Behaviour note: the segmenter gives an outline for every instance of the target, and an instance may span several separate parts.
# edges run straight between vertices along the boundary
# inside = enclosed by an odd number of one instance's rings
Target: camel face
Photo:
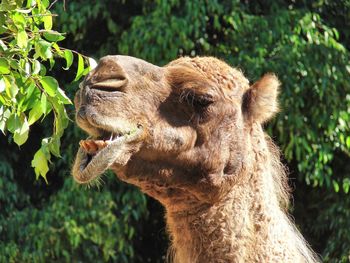
[[[108,56],[101,59],[98,66],[85,78],[75,98],[77,124],[91,136],[87,140],[81,141],[72,173],[78,183],[88,183],[96,179],[107,169],[112,169],[120,179],[137,186],[166,205],[172,204],[175,209],[182,209],[183,205],[211,203],[224,196],[238,177],[246,160],[248,149],[246,131],[252,123],[265,121],[275,110],[275,103],[277,80],[272,76],[267,76],[251,88],[242,73],[217,59],[208,57],[196,58],[180,58],[163,67],[156,66],[139,59],[125,56]],[[261,92],[268,93],[260,97]]]

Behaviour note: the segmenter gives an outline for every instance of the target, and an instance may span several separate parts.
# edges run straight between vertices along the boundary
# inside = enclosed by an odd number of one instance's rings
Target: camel
[[[180,57],[162,68],[137,58],[119,55],[103,57],[96,68],[87,75],[75,97],[76,123],[90,135],[86,140],[82,140],[72,170],[73,178],[80,184],[90,184],[98,180],[106,169],[113,170],[119,179],[140,188],[143,192],[156,199],[165,207],[167,228],[171,242],[167,260],[177,263],[239,262],[315,262],[319,260],[290,219],[287,212],[289,193],[286,174],[281,163],[278,149],[264,132],[262,127],[278,110],[277,97],[280,83],[274,74],[267,74],[251,86],[241,71],[216,58],[210,57]]]

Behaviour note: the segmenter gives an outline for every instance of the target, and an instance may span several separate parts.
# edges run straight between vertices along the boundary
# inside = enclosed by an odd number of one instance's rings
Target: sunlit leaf
[[[28,138],[29,129],[29,125],[27,120],[25,116],[24,119],[21,123],[21,127],[14,132],[14,140],[17,145],[20,146],[26,142]]]
[[[32,65],[32,74],[35,75],[39,73],[41,68],[41,64],[40,63],[38,60],[34,60],[33,64]]]
[[[35,173],[37,177],[42,176],[45,180],[46,182],[46,175],[49,170],[48,164],[48,160],[42,148],[40,148],[35,154],[31,164],[35,171]]]
[[[5,91],[6,86],[5,83],[4,78],[0,76],[0,92],[1,94],[4,90]]]
[[[5,133],[6,123],[11,114],[10,110],[6,108],[3,106],[1,106],[0,109],[0,130],[1,130],[4,135]]]
[[[48,14],[47,12],[47,14],[43,16],[44,28],[47,30],[51,30],[52,28],[52,17],[49,12]]]
[[[4,78],[6,89],[5,87],[6,93],[9,97],[14,99],[18,93],[19,91],[19,89],[13,76],[9,75],[5,75]]]
[[[64,68],[65,70],[69,69],[72,64],[73,60],[73,55],[72,51],[66,49],[65,51],[64,49],[64,57],[66,60],[66,67]]]
[[[7,123],[7,129],[12,133],[14,133],[19,130],[21,126],[21,122],[19,116],[17,114],[13,113],[9,116]]]
[[[58,32],[53,30],[48,30],[50,31],[45,31],[44,30],[43,35],[48,41],[55,42],[60,41],[66,38],[62,35],[62,34]]]
[[[26,30],[22,30],[17,33],[17,43],[20,48],[25,48],[27,45],[28,41],[28,37],[26,32],[24,31]]]
[[[79,53],[78,56],[78,66],[76,76],[74,80],[75,81],[79,80],[83,75],[84,71],[84,62],[83,58]]]
[[[33,108],[31,109],[29,113],[28,124],[31,125],[39,119],[43,114],[44,113],[43,110],[41,103],[41,101],[37,101]]]
[[[57,136],[53,136],[50,141],[49,144],[49,149],[52,154],[57,157],[60,157],[60,138]]]
[[[35,43],[35,57],[40,57],[45,60],[50,58],[52,57],[51,44],[48,42],[44,40],[39,40],[39,41]]]
[[[58,88],[57,91],[57,97],[60,99],[58,100],[64,104],[72,104],[71,100],[69,99],[61,88]]]
[[[54,97],[58,88],[58,84],[57,80],[50,76],[45,76],[40,79],[40,83],[41,83],[45,91],[52,97]]]
[[[25,28],[26,24],[26,20],[23,14],[17,10],[17,11],[12,17],[12,19],[15,25],[19,31],[23,31]]]
[[[10,69],[8,61],[4,58],[0,58],[0,74],[8,74],[10,73]]]

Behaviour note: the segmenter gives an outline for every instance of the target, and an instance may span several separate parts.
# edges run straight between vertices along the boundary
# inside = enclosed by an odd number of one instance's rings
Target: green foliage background
[[[140,1],[80,1],[56,2],[51,12],[59,15],[53,19],[58,31],[68,33],[62,45],[96,58],[108,54],[127,54],[145,59],[160,66],[181,55],[212,55],[223,59],[232,65],[241,68],[249,79],[253,82],[266,72],[275,72],[282,82],[281,97],[281,112],[266,128],[280,147],[290,171],[290,182],[294,189],[294,205],[291,210],[296,222],[313,247],[322,257],[324,262],[350,262],[350,200],[349,196],[350,178],[350,21],[350,0],[336,1],[207,1],[203,0],[187,1],[174,0]],[[61,140],[62,159],[53,158],[48,175],[48,185],[41,181],[35,181],[34,173],[30,167],[30,161],[40,143],[40,138],[50,135],[48,131],[52,119],[48,118],[30,128],[28,141],[20,149],[12,143],[11,135],[1,136],[0,148],[0,262],[162,262],[167,244],[163,222],[163,212],[159,205],[152,200],[146,198],[136,190],[119,182],[109,175],[101,189],[83,189],[72,182],[69,171],[79,138],[84,136],[71,122]],[[70,83],[75,75],[57,70],[53,74],[71,99],[77,87]],[[74,118],[73,108],[69,105],[66,109],[69,117]]]

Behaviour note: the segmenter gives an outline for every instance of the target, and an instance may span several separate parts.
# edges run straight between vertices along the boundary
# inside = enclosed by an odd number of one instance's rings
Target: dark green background
[[[202,0],[188,1],[171,0],[143,1],[74,0],[55,3],[53,12],[58,14],[54,22],[58,31],[67,32],[67,38],[61,45],[95,58],[110,54],[127,54],[145,59],[160,66],[182,55],[210,55],[218,57],[242,69],[245,75],[253,82],[266,72],[276,72],[282,83],[281,96],[281,113],[265,127],[284,153],[284,163],[288,166],[293,194],[293,201],[290,210],[299,228],[325,262],[350,262],[350,200],[349,196],[350,176],[350,74],[349,54],[350,40],[350,1],[206,1]],[[168,244],[161,206],[135,189],[116,180],[113,175],[107,175],[101,189],[86,189],[75,184],[71,179],[70,170],[79,139],[85,137],[71,122],[62,140],[62,159],[53,159],[48,176],[49,185],[42,180],[36,180],[30,162],[42,136],[49,133],[50,118],[31,128],[29,141],[19,149],[12,141],[11,137],[1,135],[0,148],[0,262],[163,262]],[[59,61],[54,75],[72,99],[78,85],[69,84],[74,78],[74,73],[60,70]],[[69,115],[74,120],[74,108],[69,107]]]

